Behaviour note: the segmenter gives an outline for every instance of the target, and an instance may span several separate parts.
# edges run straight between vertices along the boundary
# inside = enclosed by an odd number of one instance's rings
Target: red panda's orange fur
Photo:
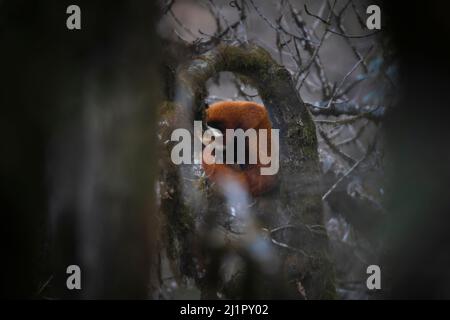
[[[209,126],[219,129],[225,135],[225,129],[243,129],[244,131],[250,128],[259,129],[268,129],[267,138],[268,153],[271,152],[271,129],[272,127],[268,113],[264,106],[253,102],[245,101],[222,101],[210,105],[206,112],[206,121]],[[253,196],[258,196],[271,190],[276,184],[276,175],[261,175],[260,168],[266,166],[271,166],[261,164],[258,156],[256,164],[247,164],[242,169],[232,165],[222,164],[207,164],[204,160],[202,164],[208,178],[212,181],[219,185],[231,180],[239,185]]]

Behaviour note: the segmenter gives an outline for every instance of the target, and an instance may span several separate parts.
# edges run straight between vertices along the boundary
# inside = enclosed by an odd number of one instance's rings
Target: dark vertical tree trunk
[[[448,120],[450,115],[448,93],[450,89],[450,48],[446,37],[450,30],[450,24],[447,18],[450,7],[448,3],[430,1],[425,4],[416,3],[406,6],[386,1],[384,4],[387,30],[391,33],[393,43],[399,60],[401,89],[398,102],[386,119],[386,140],[388,145],[390,186],[388,208],[389,216],[385,241],[387,253],[384,260],[384,277],[382,283],[385,298],[438,299],[450,299],[450,277],[448,271],[450,267],[450,199],[447,194],[450,189],[450,151],[449,147],[450,135]],[[408,17],[412,23],[401,21],[400,16]],[[427,45],[424,45],[422,39],[426,39]]]
[[[157,253],[155,249],[157,227],[154,206],[154,181],[156,162],[153,151],[156,138],[155,122],[160,90],[157,68],[159,55],[155,29],[158,12],[156,5],[150,1],[120,1],[110,2],[76,1],[81,10],[81,30],[67,30],[66,25],[66,8],[73,3],[68,1],[4,1],[0,4],[2,85],[1,104],[5,114],[1,118],[2,139],[6,145],[3,150],[1,168],[3,189],[8,200],[1,204],[9,220],[1,222],[4,269],[1,282],[4,296],[34,298],[146,298],[149,293],[149,277]],[[82,290],[66,290],[66,267],[73,264],[80,265],[82,273]]]

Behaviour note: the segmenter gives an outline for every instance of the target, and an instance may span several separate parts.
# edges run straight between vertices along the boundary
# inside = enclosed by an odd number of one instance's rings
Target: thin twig
[[[364,59],[361,59],[352,67],[350,71],[346,74],[338,85],[335,89],[332,96],[330,98],[326,108],[329,108],[331,104],[336,96],[336,95],[341,89],[343,85],[347,79],[356,69],[361,63]]]
[[[308,76],[310,72],[310,67],[313,62],[318,54],[319,51],[321,47],[328,32],[328,27],[323,33],[318,45],[315,50],[311,58],[303,70],[305,71],[306,69],[306,73],[299,85],[297,90],[300,90],[305,80]],[[331,20],[332,14],[332,10],[329,12],[329,13],[326,21],[330,22]],[[332,9],[336,6],[337,0],[333,1]]]
[[[347,177],[364,161],[368,158],[371,153],[375,150],[377,142],[378,135],[376,134],[373,140],[364,156],[354,163],[351,168],[347,170],[342,177],[339,178],[331,187],[322,197],[322,200],[325,200],[337,187],[343,180]]]
[[[336,188],[349,174],[358,167],[365,158],[365,155],[364,157],[355,162],[351,168],[341,177],[337,180],[327,192],[322,196],[322,200],[325,200]]]
[[[325,142],[331,150],[351,165],[352,165],[357,162],[357,161],[338,148],[331,140],[321,128],[318,128],[318,131],[320,135]]]

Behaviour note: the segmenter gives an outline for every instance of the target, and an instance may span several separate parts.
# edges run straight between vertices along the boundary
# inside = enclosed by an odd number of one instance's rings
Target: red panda
[[[243,129],[244,131],[250,128],[256,129],[258,138],[260,140],[259,129],[267,129],[267,150],[271,153],[271,131],[272,127],[268,113],[265,107],[257,103],[248,101],[222,101],[210,105],[206,110],[206,122],[208,126],[215,128],[221,131],[224,136],[224,146],[225,144],[225,129]],[[258,155],[256,164],[246,164],[240,167],[235,165],[221,164],[207,164],[204,157],[202,164],[207,177],[216,184],[220,185],[231,181],[238,184],[245,190],[255,197],[272,190],[276,184],[276,175],[261,175],[259,168],[269,166],[261,163]],[[247,142],[246,147],[246,154],[248,154],[249,146]]]

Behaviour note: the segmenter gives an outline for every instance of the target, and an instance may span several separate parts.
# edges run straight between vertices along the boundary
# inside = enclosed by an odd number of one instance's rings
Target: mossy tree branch
[[[295,298],[331,298],[335,296],[333,268],[328,257],[328,238],[323,227],[323,213],[321,197],[321,172],[318,159],[315,125],[307,108],[299,96],[288,71],[273,60],[269,53],[257,46],[251,45],[237,47],[221,45],[210,51],[194,58],[179,68],[175,104],[179,109],[177,113],[185,115],[179,125],[190,129],[194,119],[200,120],[205,106],[204,101],[207,95],[206,83],[208,79],[220,72],[229,71],[245,77],[258,91],[271,117],[273,127],[280,130],[280,158],[279,187],[274,193],[258,198],[253,209],[264,229],[280,231],[269,234],[282,264],[278,279],[284,282],[284,288],[288,288],[287,296]],[[259,292],[256,297],[268,297],[272,284],[260,284],[266,287]],[[320,228],[323,232],[312,232],[313,228]]]

